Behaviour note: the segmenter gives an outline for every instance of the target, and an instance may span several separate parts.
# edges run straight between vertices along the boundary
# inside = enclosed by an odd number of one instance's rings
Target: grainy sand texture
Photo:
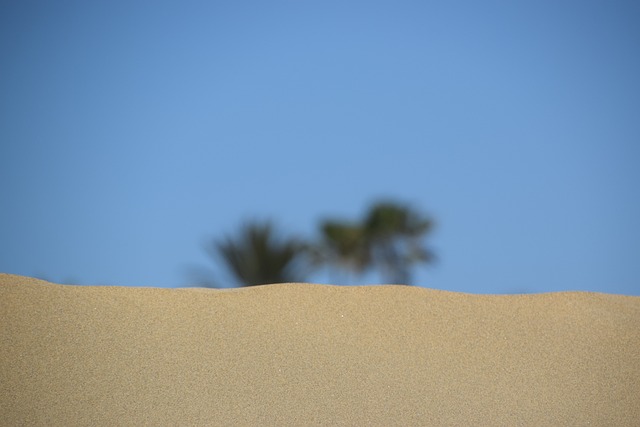
[[[55,426],[272,425],[583,426],[640,426],[640,297],[578,292],[506,296],[473,295],[401,286],[344,287],[326,285],[282,284],[232,290],[63,286],[16,275],[0,275],[0,424],[9,426],[28,425]]]

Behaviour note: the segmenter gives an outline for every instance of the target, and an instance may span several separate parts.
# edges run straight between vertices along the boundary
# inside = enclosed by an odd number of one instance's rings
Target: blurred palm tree
[[[412,269],[416,264],[433,262],[435,257],[432,251],[423,245],[423,240],[433,227],[433,221],[410,207],[399,203],[384,201],[372,205],[361,221],[328,220],[320,223],[320,242],[314,243],[279,236],[271,222],[256,222],[244,224],[237,235],[207,245],[206,250],[216,263],[221,260],[239,286],[250,286],[262,284],[292,282],[303,282],[311,271],[321,265],[327,265],[335,271],[347,272],[348,276],[360,276],[377,269],[386,283],[410,284]],[[202,286],[219,287],[218,283],[210,278],[210,274],[200,270],[192,270],[192,275],[200,276],[198,281]]]
[[[331,220],[323,222],[320,226],[321,238],[321,242],[315,246],[311,254],[312,265],[318,266],[323,264],[335,267],[347,273],[347,275],[361,275],[370,267],[371,261],[371,254],[367,242],[365,231],[361,225],[342,221]]]
[[[364,221],[365,234],[371,253],[371,258],[374,266],[380,269],[385,280],[390,283],[410,284],[411,280],[411,268],[418,263],[432,263],[435,259],[433,252],[422,244],[423,238],[433,229],[433,221],[407,206],[390,202],[382,202],[372,206]]]
[[[278,237],[271,222],[262,222],[260,223],[247,223],[241,229],[238,237],[229,237],[212,245],[209,252],[213,256],[219,256],[240,286],[249,286],[274,283],[297,282],[304,281],[305,275],[302,271],[303,257],[307,245],[294,239],[283,239]]]
[[[411,270],[416,263],[432,263],[435,258],[433,252],[422,244],[422,239],[433,229],[433,221],[408,206],[392,202],[384,201],[372,205],[361,222],[355,223],[332,220],[323,222],[320,227],[322,239],[315,251],[315,262],[336,266],[336,268],[360,275],[371,269],[378,269],[386,283],[411,284]]]

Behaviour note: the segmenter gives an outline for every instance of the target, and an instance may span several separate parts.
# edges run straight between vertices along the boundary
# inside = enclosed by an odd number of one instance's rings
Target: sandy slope
[[[297,284],[271,285],[238,290],[164,289],[56,285],[20,276],[0,275],[0,421],[4,425],[514,425],[640,426],[640,297],[577,292],[512,296],[482,296],[397,286],[351,287]]]

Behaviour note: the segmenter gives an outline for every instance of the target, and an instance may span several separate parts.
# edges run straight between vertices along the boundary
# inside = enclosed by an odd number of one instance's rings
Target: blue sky
[[[367,1],[232,1],[125,1],[3,1],[0,12],[0,272],[43,277],[56,282],[171,287],[191,284],[190,267],[210,267],[223,282],[228,279],[201,248],[206,240],[232,234],[245,219],[273,218],[285,234],[313,237],[319,220],[326,217],[358,218],[371,202],[383,196],[411,204],[435,218],[438,227],[426,242],[438,253],[439,263],[416,273],[416,284],[430,288],[477,293],[540,292],[578,290],[640,295],[640,78],[640,5],[629,1]],[[327,276],[319,273],[308,280],[327,283]]]

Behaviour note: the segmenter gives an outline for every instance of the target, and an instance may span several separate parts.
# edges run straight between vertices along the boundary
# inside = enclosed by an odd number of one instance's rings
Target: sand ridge
[[[86,287],[53,284],[21,276],[0,275],[0,409],[5,425],[590,425],[638,425],[640,410],[640,297],[578,292],[526,295],[475,295],[402,286],[349,287],[300,284],[270,285],[237,290]]]

